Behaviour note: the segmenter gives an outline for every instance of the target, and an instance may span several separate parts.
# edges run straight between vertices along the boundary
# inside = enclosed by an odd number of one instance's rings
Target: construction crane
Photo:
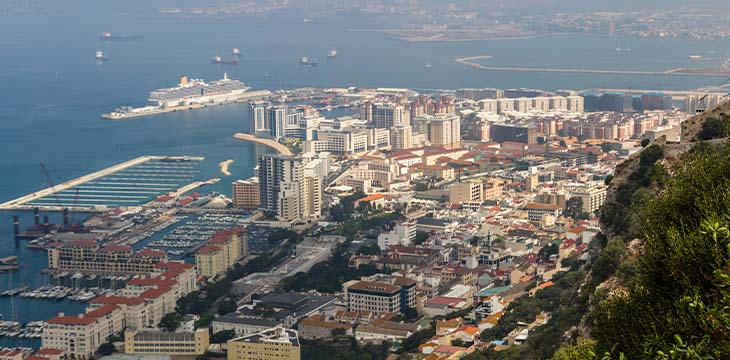
[[[42,162],[40,163],[41,173],[41,183],[47,182],[48,186],[50,187],[52,192],[59,207],[65,212],[69,212],[69,223],[73,224],[74,220],[73,215],[68,207],[64,207],[63,203],[58,195],[55,185],[51,177],[45,164]],[[78,201],[79,194],[79,190],[77,188],[75,194],[73,201],[73,205],[72,208],[76,208]]]

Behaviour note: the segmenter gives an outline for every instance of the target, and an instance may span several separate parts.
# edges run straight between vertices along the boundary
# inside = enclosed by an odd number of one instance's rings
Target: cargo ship
[[[211,60],[212,63],[217,64],[237,65],[239,63],[238,59],[232,58],[234,59],[226,59],[220,56],[214,56]]]
[[[99,37],[101,41],[139,41],[143,39],[143,35],[134,35],[126,34],[118,35],[114,35],[110,32],[102,32]]]

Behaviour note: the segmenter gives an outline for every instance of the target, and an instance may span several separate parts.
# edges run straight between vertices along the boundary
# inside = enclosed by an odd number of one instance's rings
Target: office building
[[[242,208],[257,208],[260,204],[260,197],[259,182],[257,177],[252,177],[245,180],[238,180],[232,183],[232,190],[234,206]]]
[[[271,129],[269,128],[269,124],[267,120],[267,103],[262,101],[253,101],[249,103],[249,133],[258,137],[271,137]]]
[[[228,341],[228,351],[227,360],[301,360],[301,355],[300,346],[297,331],[281,327],[277,327],[262,332],[233,339]]]
[[[199,328],[192,332],[173,332],[151,331],[138,331],[137,328],[131,327],[124,330],[124,351],[126,354],[145,355],[203,355],[207,350],[210,344],[209,328]]]
[[[526,205],[526,209],[528,213],[529,220],[534,221],[541,221],[544,215],[548,215],[552,216],[556,218],[562,214],[562,209],[559,205],[536,203],[530,203]]]
[[[432,146],[437,146],[449,149],[461,147],[460,118],[457,114],[445,114],[443,115],[426,115],[418,117],[413,120],[415,132],[424,134]]]

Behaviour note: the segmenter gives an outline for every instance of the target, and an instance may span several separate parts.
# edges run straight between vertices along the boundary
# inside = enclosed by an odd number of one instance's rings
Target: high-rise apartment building
[[[315,175],[305,176],[305,164],[303,158],[276,154],[268,154],[259,158],[258,173],[261,195],[261,208],[274,215],[281,221],[293,221],[311,217],[317,217],[321,215],[322,184],[322,178]]]
[[[392,149],[397,150],[403,149],[407,149],[413,147],[412,136],[412,127],[409,125],[398,125],[391,128],[390,131],[391,140],[390,141]]]
[[[416,132],[424,134],[432,146],[439,146],[447,148],[456,148],[461,145],[460,118],[457,114],[446,114],[444,115],[426,115],[418,117],[414,119],[414,128]]]
[[[243,208],[257,208],[260,204],[260,197],[259,182],[257,177],[253,177],[245,180],[238,180],[232,183],[233,202],[235,206]]]
[[[410,113],[403,105],[388,103],[374,103],[366,102],[361,109],[361,119],[369,122],[373,127],[389,129],[395,125],[410,125]]]

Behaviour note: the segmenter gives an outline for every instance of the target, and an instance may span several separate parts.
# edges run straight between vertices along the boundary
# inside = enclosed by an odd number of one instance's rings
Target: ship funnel
[[[187,85],[188,81],[188,80],[187,76],[183,75],[180,80],[180,86],[184,86]]]

